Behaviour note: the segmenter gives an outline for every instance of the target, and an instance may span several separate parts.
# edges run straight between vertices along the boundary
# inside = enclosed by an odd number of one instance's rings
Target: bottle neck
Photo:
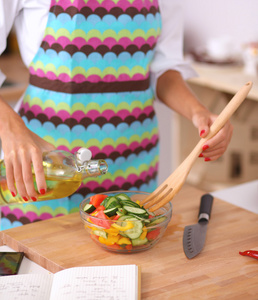
[[[108,166],[105,160],[90,160],[82,163],[78,162],[76,164],[77,172],[81,173],[82,174],[82,178],[97,176],[99,176],[107,173],[108,169]]]

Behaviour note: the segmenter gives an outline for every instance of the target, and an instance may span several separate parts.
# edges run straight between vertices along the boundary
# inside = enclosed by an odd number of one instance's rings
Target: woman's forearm
[[[25,127],[24,123],[20,117],[13,109],[10,105],[9,105],[2,99],[0,94],[0,137],[1,139],[4,135],[11,134],[12,132],[17,130],[22,132],[22,128]]]
[[[192,92],[187,85],[179,72],[170,70],[160,76],[158,80],[156,89],[158,98],[165,104],[173,110],[177,112],[188,119],[192,121],[194,115],[199,112],[203,110],[204,112],[208,110],[200,103]]]
[[[211,124],[212,124],[218,116],[213,114],[201,104],[185,83],[179,72],[170,70],[164,73],[158,80],[156,89],[158,98],[165,104],[172,109],[188,119],[189,119],[198,130],[200,137],[206,137],[209,132]],[[228,121],[222,129],[213,137],[207,141],[203,147],[203,151],[200,155],[200,157],[204,157],[205,161],[214,160],[218,159],[226,150],[232,137],[233,128],[229,121]]]

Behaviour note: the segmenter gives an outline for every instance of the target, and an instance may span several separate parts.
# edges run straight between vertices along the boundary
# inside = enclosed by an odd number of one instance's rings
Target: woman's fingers
[[[13,197],[15,197],[17,195],[17,191],[16,189],[14,176],[13,165],[7,161],[5,163],[6,175],[6,179],[8,188],[10,191]]]
[[[24,201],[32,200],[37,201],[39,194],[45,194],[47,189],[45,177],[44,170],[42,162],[42,153],[41,149],[37,147],[32,146],[25,150],[23,150],[21,146],[18,151],[13,151],[7,154],[4,159],[5,163],[7,184],[8,188],[14,198],[18,194],[22,197]]]
[[[38,195],[35,189],[33,176],[32,169],[31,157],[28,155],[24,155],[22,158],[22,173],[24,185],[28,196],[31,200],[36,201],[38,197]],[[19,191],[19,188],[18,191],[21,196],[22,195]]]
[[[43,195],[44,195],[47,189],[46,181],[44,171],[42,160],[42,153],[37,151],[35,151],[32,156],[32,162],[35,175],[35,178],[38,192]]]
[[[25,185],[23,178],[23,170],[20,162],[19,159],[16,158],[13,162],[13,174],[16,187],[17,191],[21,197],[22,197],[24,201],[28,201],[29,200],[29,196],[26,190]]]
[[[200,156],[206,158],[206,161],[212,160],[216,160],[217,159],[224,154],[225,150],[226,151],[232,137],[233,131],[233,126],[229,123],[231,122],[227,122],[225,126],[213,137],[206,142],[203,146],[203,150]]]
[[[233,127],[229,121],[228,121],[220,131],[214,136],[205,142],[203,146],[202,152],[200,153],[200,157],[203,157],[205,161],[212,161],[217,159],[224,154],[229,144],[232,137],[233,131]],[[210,114],[205,111],[195,115],[193,120],[194,124],[198,129],[200,137],[204,138],[209,134],[210,127],[217,117],[216,115]]]

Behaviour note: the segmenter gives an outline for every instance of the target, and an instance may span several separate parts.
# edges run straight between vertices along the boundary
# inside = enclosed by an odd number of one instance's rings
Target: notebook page
[[[24,274],[22,275],[18,275],[4,276],[0,277],[0,299],[17,300],[49,300],[52,282],[52,274]]]
[[[55,274],[52,287],[51,296],[51,300],[105,300],[136,300],[138,295],[137,291],[138,289],[138,267],[135,265],[124,265],[120,266],[105,266],[83,267],[70,268],[59,272]]]

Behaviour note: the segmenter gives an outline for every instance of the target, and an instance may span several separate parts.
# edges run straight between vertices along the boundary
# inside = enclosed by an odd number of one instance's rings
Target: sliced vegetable
[[[141,206],[139,201],[134,202],[125,193],[121,193],[114,196],[110,196],[98,194],[90,198],[90,203],[86,204],[83,210],[91,215],[87,217],[87,222],[91,223],[89,227],[91,230],[91,237],[95,240],[105,245],[109,248],[116,249],[133,250],[135,246],[138,250],[149,246],[148,244],[159,238],[161,230],[158,227],[156,230],[157,225],[168,219],[165,215],[158,216]]]
[[[119,193],[121,194],[117,194],[116,197],[117,198],[122,201],[126,200],[130,200],[131,201],[130,197],[124,193]]]
[[[115,215],[116,215],[117,209],[119,208],[116,207],[112,207],[114,208],[106,209],[104,211],[105,215],[109,216],[107,217],[111,217]]]
[[[91,222],[94,223],[94,224],[104,228],[108,229],[110,228],[110,224],[108,220],[108,218],[104,213],[102,210],[100,212],[99,210],[95,216],[98,218],[90,217]]]
[[[106,239],[108,238],[108,236],[107,232],[106,232],[102,230],[93,230],[92,233],[98,236],[100,236]]]
[[[97,207],[96,210],[97,211],[103,210],[104,212],[105,208],[105,207],[101,205]]]
[[[146,214],[146,210],[142,208],[135,207],[129,206],[123,206],[123,207],[128,213],[132,213],[138,215],[144,215]]]
[[[150,219],[151,222],[150,222],[148,226],[151,226],[159,224],[166,220],[166,217],[164,216],[159,218],[154,218],[154,220]]]
[[[142,232],[143,225],[142,222],[135,218],[133,219],[129,219],[131,220],[127,222],[130,223],[132,223],[133,220],[133,227],[123,232],[131,239],[134,239],[139,238]]]
[[[130,200],[126,200],[124,201],[120,201],[120,202],[124,208],[124,206],[129,206],[141,208],[142,207],[138,204]]]
[[[124,225],[120,226],[116,224],[112,224],[112,228],[113,227],[121,231],[125,231],[124,232],[129,230],[133,228],[134,226],[132,222],[128,221],[129,222],[123,222],[123,224]]]
[[[92,204],[88,203],[84,206],[84,210],[85,212],[90,214],[91,213],[94,211],[95,211],[96,207]]]
[[[148,243],[148,239],[146,237],[143,239],[138,238],[136,239],[132,239],[132,245],[135,246],[140,246],[145,244]]]
[[[147,233],[146,238],[147,236],[147,239],[151,241],[156,239],[159,235],[160,233],[160,229],[158,228],[156,229],[155,229]]]
[[[121,237],[118,241],[117,244],[121,245],[126,244],[124,245],[132,244],[132,243],[130,239],[125,237]]]
[[[120,204],[118,199],[115,197],[110,197],[109,199],[105,204],[106,209],[110,209],[115,207],[117,208],[121,207],[121,204]]]
[[[107,195],[101,194],[97,194],[92,196],[91,195],[90,202],[88,202],[96,207],[98,207],[106,197],[108,197]]]

